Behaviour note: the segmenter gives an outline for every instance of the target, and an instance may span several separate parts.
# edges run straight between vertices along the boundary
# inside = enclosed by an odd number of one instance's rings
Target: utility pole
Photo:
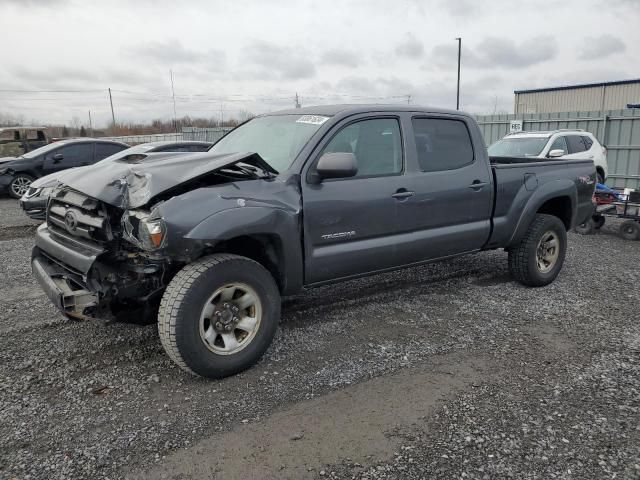
[[[109,88],[108,90],[110,103],[112,116],[112,134],[115,133],[116,124],[115,119],[113,104],[112,97],[111,89]]]
[[[457,37],[456,39],[458,42],[458,53],[457,76],[457,89],[456,106],[456,110],[459,110],[460,102],[460,78],[461,56],[461,41],[462,41],[461,37]]]
[[[224,119],[223,108],[223,104],[221,101],[220,108],[220,117],[221,115],[220,127],[223,127]]]
[[[411,94],[407,94],[407,104],[410,104],[411,102]]]
[[[178,132],[178,126],[177,121],[176,106],[175,97],[174,86],[172,70],[170,69],[171,86],[172,92],[173,103],[174,117],[174,127],[177,134]]]
[[[93,137],[92,120],[91,116],[91,112],[89,109],[88,113],[89,123],[89,136]]]
[[[295,107],[296,109],[301,108],[301,105],[299,101],[298,93],[296,91],[295,98]]]

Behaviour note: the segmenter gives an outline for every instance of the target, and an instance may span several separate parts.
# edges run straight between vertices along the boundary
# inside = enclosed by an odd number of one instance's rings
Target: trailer
[[[594,196],[594,213],[587,221],[579,225],[575,228],[576,232],[585,235],[591,234],[600,229],[605,223],[607,217],[622,219],[619,229],[619,233],[622,238],[629,240],[640,240],[640,192],[627,189],[621,192],[610,188],[602,184],[597,184]]]

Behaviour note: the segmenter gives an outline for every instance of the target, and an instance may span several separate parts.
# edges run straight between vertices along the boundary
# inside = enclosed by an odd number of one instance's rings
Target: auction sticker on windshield
[[[320,125],[327,121],[329,117],[314,115],[302,115],[297,121],[296,119],[296,123],[303,123],[316,125]]]

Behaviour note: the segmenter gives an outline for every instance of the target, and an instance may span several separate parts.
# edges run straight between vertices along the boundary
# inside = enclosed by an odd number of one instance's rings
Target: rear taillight
[[[602,149],[602,153],[605,157],[607,155],[607,151],[606,147],[603,146]]]

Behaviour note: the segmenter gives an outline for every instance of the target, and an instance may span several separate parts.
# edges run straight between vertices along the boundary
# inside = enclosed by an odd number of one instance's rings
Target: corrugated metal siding
[[[519,115],[498,115],[476,116],[487,146],[509,133],[510,121],[516,119],[523,120],[523,127],[524,131],[567,129],[581,129],[593,133],[608,150],[607,156],[609,173],[607,184],[619,188],[628,187],[640,190],[640,111],[636,109],[565,112]]]
[[[640,103],[640,83],[635,84],[621,85],[614,85],[606,87],[604,110],[613,109],[621,109],[626,108],[626,105],[630,103]]]
[[[518,114],[559,112],[576,111],[576,110],[587,111],[625,109],[628,103],[640,102],[640,82],[620,85],[611,85],[550,91],[524,93],[516,93],[514,111]]]

